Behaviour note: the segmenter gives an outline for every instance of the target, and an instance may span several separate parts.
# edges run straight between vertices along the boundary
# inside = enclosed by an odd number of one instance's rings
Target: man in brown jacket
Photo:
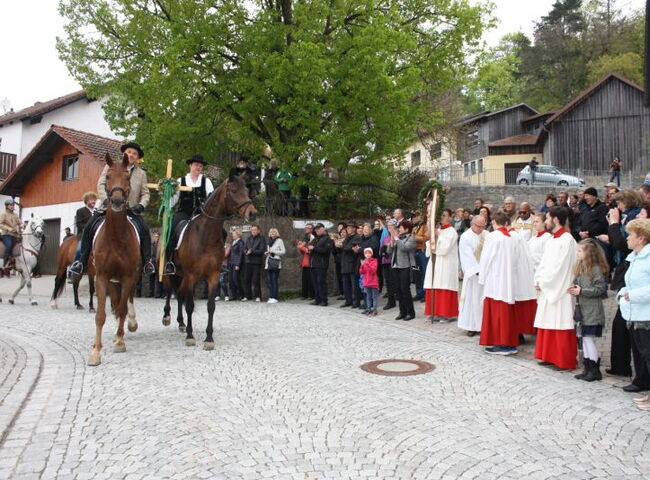
[[[15,202],[12,198],[5,200],[5,211],[0,214],[0,233],[5,249],[3,260],[3,265],[2,274],[0,277],[4,275],[9,275],[9,271],[11,267],[9,263],[12,256],[13,247],[20,237],[21,225],[21,221],[18,215],[14,212],[15,208]]]
[[[147,184],[147,174],[139,165],[138,160],[144,157],[143,150],[136,142],[128,142],[120,147],[121,152],[126,154],[129,160],[130,188],[128,199],[128,215],[137,228],[140,238],[140,248],[144,274],[153,274],[155,269],[151,259],[151,242],[149,230],[144,222],[142,214],[150,199],[150,194]],[[92,248],[92,236],[97,226],[105,214],[105,203],[108,197],[106,189],[106,176],[109,168],[106,164],[98,181],[97,188],[99,196],[99,204],[83,231],[80,260],[73,263],[70,267],[70,274],[80,275],[85,267]]]

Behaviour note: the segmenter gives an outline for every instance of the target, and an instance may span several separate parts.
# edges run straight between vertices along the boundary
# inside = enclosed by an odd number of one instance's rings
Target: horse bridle
[[[125,199],[125,202],[128,197],[129,189],[125,189],[121,187],[117,186],[118,187],[113,187],[108,193],[107,198],[110,200],[115,192],[120,191]]]
[[[203,205],[201,205],[200,213],[208,218],[212,220],[224,220],[229,218],[233,215],[222,216],[218,216],[220,217],[210,215],[206,212]],[[252,200],[249,199],[235,206],[234,210],[240,215],[243,214],[239,211],[244,207],[253,204]]]

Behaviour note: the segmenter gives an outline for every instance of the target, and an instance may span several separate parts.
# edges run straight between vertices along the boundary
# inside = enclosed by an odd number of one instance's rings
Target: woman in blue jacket
[[[632,340],[640,355],[639,369],[636,373],[637,377],[647,377],[650,373],[650,219],[636,219],[627,224],[626,228],[629,235],[627,239],[628,246],[632,252],[627,258],[629,266],[625,274],[625,285],[617,294],[621,314],[628,323]],[[650,412],[650,395],[644,395],[634,399],[639,409]]]

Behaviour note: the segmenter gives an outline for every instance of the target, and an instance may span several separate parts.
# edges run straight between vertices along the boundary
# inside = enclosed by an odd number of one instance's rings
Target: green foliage
[[[609,73],[614,72],[619,74],[626,78],[635,82],[641,86],[643,83],[643,57],[637,53],[629,52],[624,54],[614,55],[605,55],[592,62],[589,63],[589,83],[593,83]]]
[[[421,207],[426,199],[429,198],[429,194],[433,189],[437,190],[438,194],[438,205],[436,213],[436,221],[440,218],[445,207],[445,190],[442,184],[435,180],[430,180],[421,190],[418,197],[418,208],[422,208]]]
[[[181,160],[198,151],[212,162],[219,162],[223,152],[232,150],[256,157],[267,143],[285,168],[296,174],[304,164],[316,164],[327,158],[343,173],[352,160],[368,170],[387,166],[388,158],[402,153],[416,125],[425,124],[437,113],[428,111],[424,93],[440,91],[452,84],[456,71],[462,70],[468,46],[474,46],[483,32],[485,8],[471,5],[467,0],[311,0],[259,0],[248,2],[237,0],[160,0],[141,2],[130,0],[61,0],[60,13],[67,19],[65,39],[58,39],[58,51],[75,78],[94,96],[111,95],[106,107],[110,125],[125,136],[135,136],[146,149],[151,172],[162,173],[164,159],[168,153]],[[176,174],[183,166],[177,161]]]

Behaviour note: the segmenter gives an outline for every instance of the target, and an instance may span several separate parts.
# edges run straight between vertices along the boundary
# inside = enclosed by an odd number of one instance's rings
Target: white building
[[[452,148],[450,142],[440,139],[435,139],[429,136],[416,139],[406,150],[402,159],[402,165],[408,168],[420,170],[433,173],[434,172],[444,176],[445,172],[449,171],[451,166],[455,165],[455,156]]]

